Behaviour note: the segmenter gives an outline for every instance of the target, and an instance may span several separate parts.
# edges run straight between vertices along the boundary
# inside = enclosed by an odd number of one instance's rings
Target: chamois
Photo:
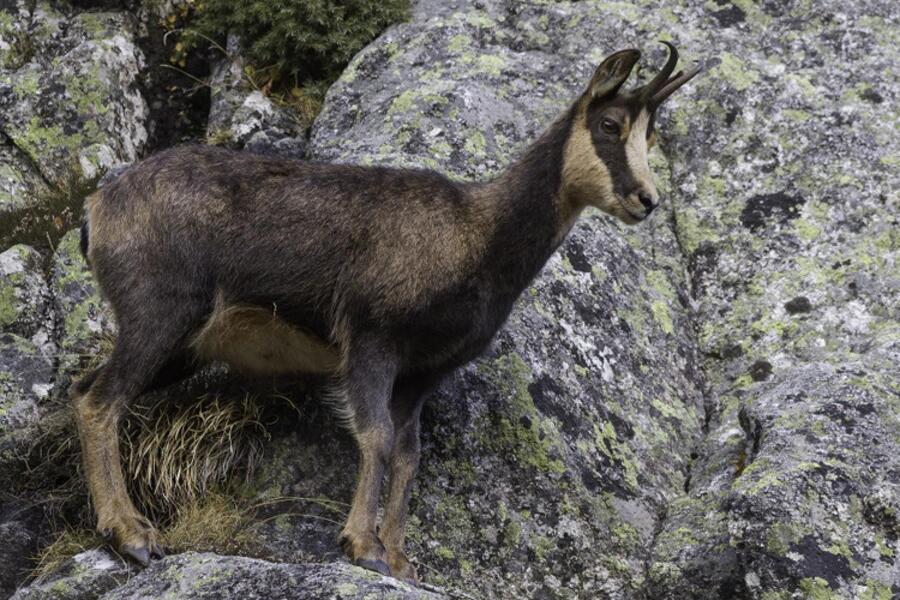
[[[118,425],[123,408],[144,392],[187,375],[198,361],[221,360],[249,374],[315,373],[334,378],[339,407],[359,446],[361,458],[357,487],[339,542],[351,561],[368,569],[416,582],[416,572],[404,552],[404,532],[412,483],[420,456],[419,427],[423,400],[445,375],[479,355],[504,323],[513,304],[568,233],[583,208],[593,205],[631,225],[644,220],[660,203],[647,163],[647,150],[655,141],[654,118],[657,107],[673,92],[697,74],[699,67],[672,75],[679,57],[674,46],[665,42],[670,52],[665,66],[650,82],[629,92],[619,92],[641,54],[632,48],[611,54],[596,69],[586,90],[519,159],[491,182],[460,183],[431,171],[313,163],[202,146],[181,146],[158,153],[132,166],[86,200],[82,246],[103,294],[112,307],[120,330],[110,358],[71,386],[86,475],[100,531],[122,552],[143,564],[163,555],[152,524],[136,509],[128,495],[119,456]],[[390,474],[383,522],[376,528],[378,501],[385,470]]]

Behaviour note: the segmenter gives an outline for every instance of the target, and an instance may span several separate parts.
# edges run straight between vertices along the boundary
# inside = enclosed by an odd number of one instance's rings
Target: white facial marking
[[[645,191],[657,195],[648,164],[647,128],[649,124],[650,114],[643,108],[632,124],[625,146],[626,157],[629,167],[636,182]]]

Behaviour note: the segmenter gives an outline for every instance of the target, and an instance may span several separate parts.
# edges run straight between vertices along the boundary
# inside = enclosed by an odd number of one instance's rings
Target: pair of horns
[[[660,41],[668,47],[669,55],[667,61],[660,72],[649,82],[636,91],[644,102],[654,107],[658,106],[675,91],[699,73],[702,67],[697,66],[685,72],[681,70],[671,77],[679,59],[678,51],[672,44],[666,41]]]
[[[667,46],[669,54],[667,61],[660,72],[649,82],[633,91],[632,95],[637,97],[652,109],[657,107],[676,90],[698,74],[702,70],[700,66],[695,67],[686,72],[680,71],[672,76],[679,59],[678,52],[672,44],[666,41],[661,42]],[[634,49],[630,49],[617,52],[607,57],[597,69],[591,83],[591,92],[594,97],[602,97],[617,92],[628,76],[640,57],[640,52]]]

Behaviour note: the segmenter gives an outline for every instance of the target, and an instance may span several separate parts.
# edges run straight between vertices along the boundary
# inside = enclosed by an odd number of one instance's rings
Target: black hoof
[[[152,558],[160,559],[165,558],[166,554],[163,548],[158,543],[154,543],[151,548],[150,553]]]
[[[123,545],[121,550],[125,554],[133,559],[145,567],[149,565],[150,561],[150,551],[148,547],[144,546]]]
[[[384,561],[377,559],[358,559],[354,561],[355,565],[368,570],[374,571],[386,576],[392,576],[388,565]]]
[[[339,537],[338,542],[339,546],[344,553],[349,555],[351,550],[351,540],[348,536],[343,535]]]

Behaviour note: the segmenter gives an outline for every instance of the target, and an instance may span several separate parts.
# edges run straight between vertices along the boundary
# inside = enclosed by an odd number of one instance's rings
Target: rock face
[[[258,90],[253,90],[245,73],[238,37],[230,35],[226,48],[228,56],[220,60],[214,65],[210,79],[211,91],[211,103],[207,127],[207,141],[259,153],[279,155],[294,158],[304,158],[307,144],[306,137],[297,117],[291,115],[289,110],[278,106]]]
[[[99,598],[106,592],[126,582],[137,570],[106,550],[91,550],[76,555],[66,561],[49,576],[39,578],[27,587],[16,592],[10,597],[19,600],[36,600],[50,598],[57,600],[84,598]]]
[[[52,182],[64,180],[76,168],[88,179],[115,163],[136,158],[146,142],[147,134],[144,125],[148,108],[136,88],[136,78],[143,65],[143,56],[134,43],[134,24],[125,13],[86,12],[68,16],[48,3],[39,2],[28,8],[24,2],[15,17],[15,41],[4,55],[5,70],[0,73],[0,128],[12,145],[26,155],[42,177]]]
[[[302,600],[306,599],[337,598],[344,600],[438,600],[449,596],[412,587],[392,579],[347,564],[280,564],[239,557],[224,557],[213,554],[201,554],[190,552],[167,558],[136,574],[135,569],[123,563],[121,559],[103,551],[92,550],[75,556],[49,577],[39,580],[11,597],[15,600],[62,600],[92,598],[124,600],[168,597],[186,599],[255,598]]]
[[[41,269],[42,256],[30,246],[16,245],[0,254],[0,329],[3,341],[0,351],[3,357],[0,366],[0,433],[19,428],[36,420],[40,414],[39,403],[50,395],[52,387],[54,346],[52,342],[52,331],[48,324],[52,322],[49,303],[49,290]]]
[[[900,404],[900,336],[900,238],[898,232],[897,140],[885,137],[879,114],[896,113],[898,86],[881,65],[895,60],[896,11],[877,3],[855,8],[825,2],[812,14],[796,3],[724,9],[712,14],[707,27],[687,34],[681,44],[722,61],[694,86],[691,108],[673,111],[669,125],[673,188],[681,191],[675,202],[676,230],[690,266],[700,348],[708,358],[704,370],[710,383],[709,432],[699,450],[687,496],[672,504],[653,550],[648,589],[657,597],[749,595],[755,597],[896,597],[900,592],[900,569],[895,522],[900,491]],[[840,63],[853,73],[838,79],[830,68]],[[714,28],[722,32],[711,45],[703,31]]]
[[[109,342],[115,331],[115,327],[111,312],[101,299],[96,285],[79,248],[80,231],[74,230],[67,233],[60,241],[52,258],[49,280],[56,317],[56,330],[58,369],[55,389],[61,394],[67,389],[73,375],[83,370],[100,352],[104,344]]]
[[[898,16],[892,3],[787,2],[559,3],[517,2],[420,2],[410,23],[393,27],[358,55],[330,91],[305,153],[317,160],[432,167],[457,178],[487,178],[499,172],[577,95],[604,54],[630,45],[645,50],[643,78],[663,61],[659,37],[673,40],[687,62],[703,59],[708,69],[668,101],[658,118],[660,145],[650,156],[666,206],[640,227],[628,229],[603,215],[588,212],[522,299],[488,353],[444,383],[425,411],[422,468],[412,502],[410,548],[424,580],[478,597],[595,598],[894,598],[900,594],[900,147],[890,125],[897,117]],[[91,552],[18,593],[21,598],[186,596],[349,597],[426,594],[337,563],[335,539],[355,482],[355,448],[314,395],[280,386],[294,400],[299,416],[271,423],[261,465],[241,490],[260,506],[261,552],[279,563],[190,552],[169,558],[136,575]],[[62,398],[66,383],[100,347],[111,322],[78,253],[74,230],[49,255],[18,245],[0,255],[0,318],[3,334],[0,427],[0,473],[12,464],[7,451]],[[261,132],[277,145],[306,144],[287,128],[269,136],[274,117],[253,96],[224,83],[209,125],[248,134],[232,143],[247,144]],[[31,174],[0,181],[18,199],[55,172],[53,150],[37,155],[16,140],[21,124],[9,104],[0,111],[0,128],[10,137],[3,165],[28,165]],[[12,11],[0,29],[3,42],[57,22],[49,7]],[[127,19],[80,14],[66,20],[104,22],[85,48],[104,48],[127,28]],[[30,67],[0,43],[3,77],[21,84]],[[128,144],[113,137],[76,146],[89,163],[97,143],[129,161]],[[29,527],[0,509],[0,524],[24,539]],[[111,99],[113,111],[138,109],[127,96]],[[139,153],[140,132],[122,131]],[[69,119],[65,112],[43,117],[51,124]],[[28,10],[44,10],[47,17],[36,21]],[[211,394],[224,385],[210,376]]]

